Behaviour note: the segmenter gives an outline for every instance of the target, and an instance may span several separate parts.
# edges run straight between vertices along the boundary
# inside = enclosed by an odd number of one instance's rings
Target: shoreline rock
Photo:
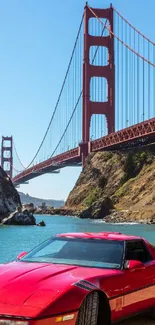
[[[72,209],[70,209],[65,207],[63,208],[54,208],[46,209],[45,211],[41,211],[40,208],[35,210],[35,212],[33,213],[40,215],[55,215],[70,216],[79,216],[81,212],[80,210]]]
[[[37,224],[35,225],[38,226],[42,227],[46,226],[45,222],[42,220]]]
[[[101,198],[102,199],[95,202],[89,207],[81,212],[79,216],[81,218],[101,219],[105,218],[110,212],[110,211],[113,207],[113,205],[112,201],[109,197],[105,196]]]
[[[130,223],[145,224],[150,225],[155,224],[155,214],[154,217],[152,216],[138,219],[136,217],[136,212],[133,212],[129,210],[125,210],[119,211],[116,209],[110,209],[108,214],[103,217],[101,214],[101,217],[96,217],[96,218],[92,215],[87,216],[86,210],[78,210],[65,207],[64,208],[58,209],[53,209],[49,211],[47,211],[43,214],[54,216],[52,215],[63,216],[70,216],[77,217],[83,219],[103,220],[106,223],[110,223],[108,224],[114,223],[118,224],[121,223],[125,223],[123,224]],[[36,211],[35,214],[37,214]]]
[[[15,212],[11,213],[8,217],[3,219],[1,222],[2,225],[32,225],[36,225],[36,220],[32,213],[25,209],[26,210],[20,211],[16,210]]]

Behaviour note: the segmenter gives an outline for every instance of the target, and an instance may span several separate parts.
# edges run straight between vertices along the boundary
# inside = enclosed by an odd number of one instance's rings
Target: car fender
[[[62,314],[73,311],[78,311],[84,300],[88,295],[95,291],[98,291],[100,296],[106,300],[107,300],[108,303],[108,299],[106,293],[104,292],[98,287],[94,285],[94,288],[93,288],[78,286],[77,283],[73,283],[73,284],[69,286],[66,290],[59,295],[58,295],[56,299],[43,310],[41,316],[43,317],[53,315],[57,315]]]

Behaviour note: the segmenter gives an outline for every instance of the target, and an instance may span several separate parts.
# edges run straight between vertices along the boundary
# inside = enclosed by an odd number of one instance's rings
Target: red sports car
[[[16,261],[0,266],[0,325],[51,325],[57,323],[63,323],[67,325],[108,325],[113,324],[117,321],[149,309],[153,315],[155,303],[155,247],[142,238],[133,236],[124,235],[117,232],[101,232],[99,233],[74,233],[58,235],[49,239],[28,253],[21,253],[18,257]]]

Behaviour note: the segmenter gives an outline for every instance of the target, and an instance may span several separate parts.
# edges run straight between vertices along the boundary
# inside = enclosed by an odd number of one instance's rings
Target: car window
[[[126,243],[126,248],[125,259],[128,260],[137,260],[143,262],[141,263],[145,263],[153,259],[150,253],[146,247],[144,242],[142,241],[129,241],[127,242]]]
[[[108,268],[119,269],[122,267],[122,263],[124,252],[124,241],[112,240],[102,240],[88,239],[66,238],[52,238],[39,246],[23,257],[20,261],[35,262],[44,262],[60,264],[72,264],[82,266],[102,268]]]

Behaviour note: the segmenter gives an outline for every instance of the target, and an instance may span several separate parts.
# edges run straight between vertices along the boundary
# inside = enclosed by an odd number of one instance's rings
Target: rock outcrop
[[[109,197],[105,196],[103,197],[97,201],[96,201],[89,207],[85,209],[80,213],[79,217],[82,218],[87,218],[100,219],[106,217],[110,212],[113,207],[113,205],[112,201]]]
[[[104,218],[105,221],[110,222],[134,222],[155,223],[155,146],[151,146],[146,148],[138,149],[128,152],[104,152],[92,153],[88,158],[78,180],[77,181],[66,202],[65,209],[76,211],[76,209],[81,218]]]
[[[25,209],[26,210],[20,211],[16,210],[16,211],[12,213],[9,217],[3,219],[1,223],[4,225],[32,225],[36,225],[36,220],[32,213]]]
[[[42,220],[36,225],[42,227],[46,226],[45,222]]]
[[[0,167],[0,221],[14,211],[15,211],[18,206],[21,206],[20,198],[18,193],[16,189],[14,187],[10,179],[4,170]]]

